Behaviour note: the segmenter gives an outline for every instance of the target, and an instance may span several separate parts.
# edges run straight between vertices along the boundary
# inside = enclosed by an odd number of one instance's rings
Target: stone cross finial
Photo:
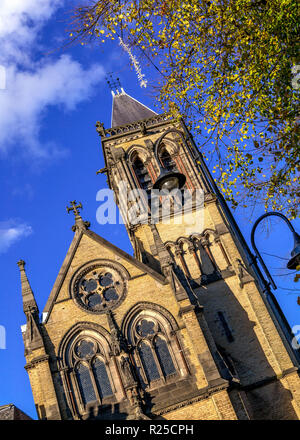
[[[80,202],[77,204],[76,200],[70,202],[71,206],[72,207],[66,207],[68,214],[71,210],[74,213],[75,217],[75,225],[72,226],[72,230],[75,232],[77,228],[82,229],[88,229],[90,226],[90,222],[86,221],[83,221],[80,215],[79,210],[79,209],[83,209],[81,202]]]
[[[72,201],[69,203],[73,206],[69,207],[68,206],[66,207],[68,214],[70,211],[74,211],[73,212],[75,216],[79,216],[79,209],[83,209],[82,206],[82,205],[80,202],[77,206],[76,204],[76,200]]]

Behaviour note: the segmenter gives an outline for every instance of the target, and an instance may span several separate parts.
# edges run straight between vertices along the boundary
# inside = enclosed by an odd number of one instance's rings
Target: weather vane
[[[117,88],[122,89],[121,83],[119,78],[114,79],[113,74],[113,72],[109,72],[107,76],[106,75],[106,80],[108,84],[111,91],[117,90],[119,89]]]

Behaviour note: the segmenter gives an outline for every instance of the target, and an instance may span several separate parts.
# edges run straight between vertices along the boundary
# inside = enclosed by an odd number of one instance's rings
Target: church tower
[[[109,187],[113,190],[134,250],[133,257],[90,230],[90,223],[83,220],[80,214],[81,205],[74,201],[68,209],[75,214],[74,237],[54,285],[40,322],[37,306],[25,272],[23,260],[19,262],[26,324],[22,329],[25,348],[26,363],[39,418],[46,419],[167,419],[171,420],[293,419],[300,419],[300,388],[298,355],[291,347],[288,325],[260,272],[234,219],[207,168],[205,162],[183,120],[157,114],[121,90],[114,93],[111,128],[105,129],[101,123],[97,123],[97,131],[101,137],[105,166],[100,172],[106,174]],[[166,200],[163,193],[158,193],[156,216],[153,221],[151,190],[172,187],[182,187],[169,203],[169,212],[164,210]],[[139,193],[138,213],[132,196]]]

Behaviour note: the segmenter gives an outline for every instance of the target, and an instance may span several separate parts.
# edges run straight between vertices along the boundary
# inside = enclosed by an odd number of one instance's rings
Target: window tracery
[[[178,351],[178,342],[174,333],[171,329],[169,324],[164,317],[150,311],[144,311],[135,317],[131,323],[128,337],[130,342],[133,347],[133,355],[137,372],[140,378],[140,382],[145,389],[150,389],[158,387],[173,380],[176,380],[187,373],[182,355]]]
[[[114,262],[107,260],[99,260],[87,265],[76,273],[72,281],[70,287],[72,296],[78,306],[83,309],[92,313],[103,313],[107,310],[115,307],[123,300],[127,290],[127,285],[126,280],[127,276],[121,265],[118,265]]]
[[[73,387],[77,392],[79,402],[85,409],[88,404],[95,403],[101,404],[114,396],[111,374],[109,368],[103,348],[97,340],[89,336],[83,335],[77,338],[71,345],[68,355],[68,361],[69,365],[73,371],[72,377]]]
[[[137,323],[135,330],[135,335],[138,352],[146,379],[149,385],[153,381],[163,378],[166,378],[171,375],[176,373],[176,370],[168,344],[166,336],[163,329],[155,319],[151,318],[142,318]]]

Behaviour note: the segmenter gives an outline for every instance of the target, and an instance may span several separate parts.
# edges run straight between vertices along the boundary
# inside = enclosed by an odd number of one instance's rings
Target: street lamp
[[[158,156],[158,149],[164,137],[172,131],[178,131],[170,129],[166,131],[156,142],[154,152],[154,154],[160,169],[160,174],[153,186],[153,189],[172,191],[174,189],[181,189],[184,185],[186,181],[186,176],[180,172],[176,172],[168,171],[161,166],[160,160]]]
[[[293,235],[294,239],[294,247],[291,253],[291,259],[288,261],[287,266],[288,269],[293,270],[300,264],[300,237],[293,227],[291,223],[283,214],[276,212],[270,212],[264,214],[257,219],[253,226],[251,233],[251,243],[256,255],[264,270],[273,288],[276,289],[277,287],[272,278],[270,273],[265,264],[257,248],[255,243],[254,236],[256,229],[261,220],[267,217],[272,215],[277,216],[283,219],[287,224]]]

